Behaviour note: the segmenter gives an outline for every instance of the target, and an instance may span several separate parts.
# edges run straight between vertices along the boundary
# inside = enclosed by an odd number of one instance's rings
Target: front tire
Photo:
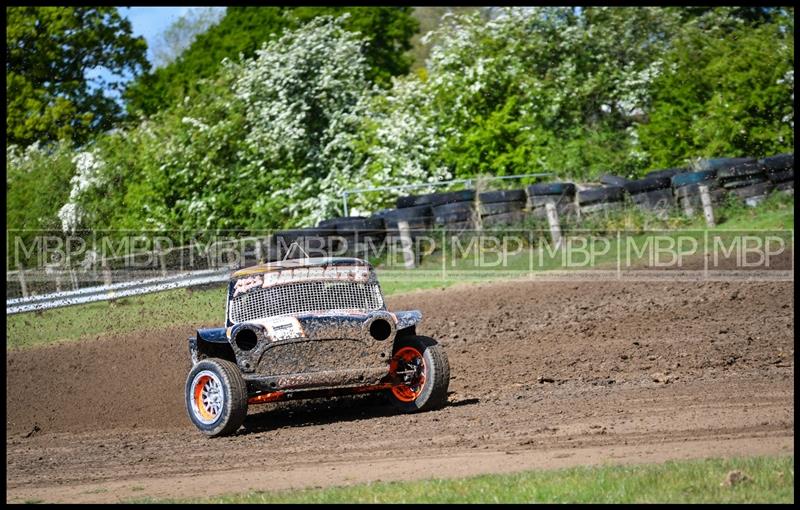
[[[229,435],[237,431],[244,421],[247,414],[248,398],[245,382],[237,366],[230,361],[214,358],[207,358],[194,365],[187,378],[185,389],[185,403],[190,420],[202,432],[210,437]]]
[[[449,381],[449,363],[445,352],[439,344],[432,338],[421,336],[409,336],[398,339],[395,343],[394,351],[390,366],[390,374],[401,379],[404,383],[393,386],[389,391],[390,398],[395,406],[402,411],[407,413],[420,412],[438,409],[446,404]]]

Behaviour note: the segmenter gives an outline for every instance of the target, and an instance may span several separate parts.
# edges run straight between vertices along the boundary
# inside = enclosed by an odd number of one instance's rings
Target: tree
[[[364,51],[369,67],[368,78],[388,86],[389,77],[407,73],[411,59],[406,55],[411,37],[417,30],[417,22],[411,16],[411,8],[377,7],[303,7],[299,8],[277,7],[229,7],[223,19],[196,37],[193,43],[172,63],[140,78],[130,84],[124,95],[129,112],[151,115],[176,103],[196,91],[198,81],[215,75],[224,59],[239,61],[240,55],[249,58],[266,42],[283,34],[286,30],[295,29],[321,15],[339,15],[347,12],[352,15],[345,21],[347,30],[360,33],[369,42]]]
[[[104,89],[118,92],[121,88],[121,77],[127,73],[135,75],[149,67],[146,57],[146,44],[143,38],[132,36],[130,22],[120,16],[115,7],[7,7],[7,47],[6,51],[7,95],[7,144],[27,145],[36,141],[44,142],[61,139],[81,143],[95,133],[109,129],[120,119],[122,112],[118,102],[104,94]],[[112,77],[108,82],[98,76],[91,79],[90,74],[101,68],[107,69]]]
[[[167,28],[164,32],[159,35],[151,46],[154,68],[163,67],[174,61],[185,50],[189,47],[196,37],[206,31],[220,20],[225,14],[224,8],[192,8]]]
[[[688,23],[676,38],[673,49],[665,56],[665,72],[652,84],[654,98],[648,120],[638,128],[643,149],[648,152],[653,163],[664,166],[683,164],[695,157],[744,156],[764,156],[792,150],[794,137],[793,118],[794,39],[793,12],[772,12],[773,22],[754,26],[734,10],[717,9],[706,13]]]

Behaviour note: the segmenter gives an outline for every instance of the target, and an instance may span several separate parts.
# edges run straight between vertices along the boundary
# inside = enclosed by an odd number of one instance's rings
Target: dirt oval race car
[[[358,258],[305,258],[262,264],[233,272],[227,291],[225,327],[199,330],[188,340],[192,364],[185,386],[185,400],[189,418],[198,429],[209,436],[229,435],[237,431],[244,421],[249,405],[291,399],[314,398],[383,390],[402,412],[416,412],[436,409],[445,405],[449,380],[449,367],[446,353],[434,339],[417,335],[416,328],[421,319],[420,311],[387,311],[373,266]]]

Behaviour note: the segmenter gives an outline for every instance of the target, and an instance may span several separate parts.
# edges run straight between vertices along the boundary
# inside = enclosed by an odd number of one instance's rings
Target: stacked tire
[[[321,221],[317,228],[326,229],[332,231],[338,241],[337,254],[342,254],[358,256],[377,246],[386,238],[386,228],[383,218],[367,217],[341,217]]]
[[[474,228],[474,220],[476,212],[474,207],[475,193],[472,189],[454,192],[436,193],[404,197],[400,197],[397,202],[398,209],[413,207],[426,206],[430,207],[434,225],[450,230],[461,230]]]
[[[522,223],[526,217],[525,209],[527,201],[527,195],[524,189],[518,190],[507,190],[483,192],[478,195],[479,203],[479,211],[481,218],[482,225],[486,227],[507,226]]]
[[[720,203],[724,198],[725,190],[721,188],[715,180],[716,170],[701,170],[701,171],[681,173],[671,176],[671,184],[674,196],[677,204],[684,212],[686,216],[692,216],[696,210],[702,210],[702,202],[700,194],[700,186],[704,186],[708,187],[712,203]]]
[[[597,179],[600,183],[606,186],[613,186],[622,187],[630,181],[625,178],[611,174],[603,174]]]
[[[644,175],[644,179],[660,177],[665,177],[670,178],[677,174],[689,172],[686,168],[668,168],[666,169],[661,169],[653,170]]]
[[[793,154],[781,154],[760,160],[760,162],[765,169],[769,181],[774,184],[776,190],[787,192],[793,194],[794,188],[794,165]]]
[[[371,216],[374,218],[379,218],[383,219],[385,226],[387,235],[397,237],[399,234],[399,222],[404,221],[408,224],[410,234],[412,238],[420,235],[431,228],[433,220],[432,208],[428,205],[413,206],[395,209],[388,209],[376,212]]]
[[[630,196],[633,203],[641,210],[654,213],[661,218],[666,218],[675,205],[671,184],[671,177],[663,175],[661,176],[649,177],[638,180],[628,182],[623,186],[625,190]]]
[[[743,200],[752,205],[763,199],[773,190],[774,184],[768,180],[765,166],[754,158],[731,158],[727,163],[720,165],[715,177],[719,184],[726,192]]]
[[[576,210],[575,202],[576,186],[572,183],[542,183],[532,185],[527,187],[528,199],[528,204],[531,210],[532,216],[540,218],[546,217],[545,207],[547,203],[551,203],[555,205],[559,216],[566,216],[573,215]]]
[[[581,215],[590,215],[614,211],[622,209],[624,198],[624,189],[620,186],[606,186],[581,190],[577,194],[578,203],[580,208]]]

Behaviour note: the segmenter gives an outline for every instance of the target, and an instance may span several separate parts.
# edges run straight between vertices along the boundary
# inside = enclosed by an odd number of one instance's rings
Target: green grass
[[[198,290],[180,289],[118,300],[114,302],[99,302],[39,312],[25,313],[7,317],[7,349],[25,348],[60,341],[71,341],[94,338],[102,334],[120,334],[157,328],[172,324],[193,324],[199,327],[219,325],[223,323],[225,291],[223,286]],[[510,255],[501,270],[494,269],[486,270],[475,257],[477,250],[464,257],[454,257],[451,246],[444,255],[438,251],[425,258],[419,269],[414,270],[388,269],[385,264],[379,266],[379,275],[384,293],[389,295],[422,289],[443,288],[458,283],[482,282],[523,277],[533,271],[543,271],[563,268],[561,255],[537,257],[541,247],[526,245],[520,253]],[[657,221],[635,210],[628,210],[621,214],[599,220],[582,222],[582,228],[591,227],[600,239],[617,229],[625,229],[632,233],[631,240],[639,245],[646,239],[641,228],[678,228],[668,236],[679,236],[683,232],[699,238],[706,232],[721,233],[733,229],[776,229],[793,231],[793,197],[776,193],[754,209],[732,201],[716,209],[718,227],[707,229],[702,218],[687,219],[678,217]],[[611,269],[616,267],[616,243],[612,242],[610,251],[593,260],[589,267]],[[542,224],[533,224],[526,227],[542,228]]]
[[[380,482],[333,488],[270,492],[255,491],[203,499],[175,500],[136,499],[131,502],[267,503],[534,503],[794,503],[794,464],[792,456],[681,461],[671,461],[655,465],[584,467],[547,471],[532,471],[515,474],[489,475],[447,480],[440,479],[404,482]],[[751,479],[731,486],[721,485],[728,473],[734,470],[742,472]]]

